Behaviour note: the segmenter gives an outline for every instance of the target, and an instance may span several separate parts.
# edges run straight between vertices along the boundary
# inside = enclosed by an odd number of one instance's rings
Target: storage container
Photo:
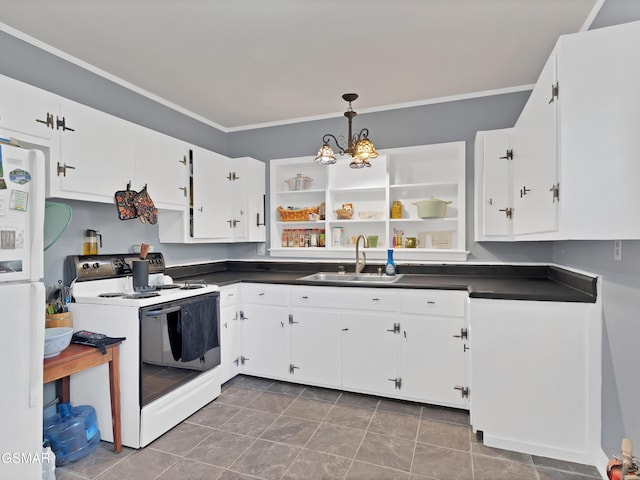
[[[98,446],[100,442],[100,436],[95,409],[91,406],[85,405],[71,407],[70,403],[66,402],[59,405],[59,413],[43,421],[43,440],[50,445],[56,457],[56,465],[61,466],[81,459],[93,452]]]

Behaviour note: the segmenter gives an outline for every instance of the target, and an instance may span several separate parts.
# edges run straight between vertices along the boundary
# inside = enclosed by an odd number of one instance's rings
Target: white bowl
[[[69,327],[56,327],[52,328],[45,328],[44,358],[49,358],[59,354],[70,345],[73,332],[73,328]]]

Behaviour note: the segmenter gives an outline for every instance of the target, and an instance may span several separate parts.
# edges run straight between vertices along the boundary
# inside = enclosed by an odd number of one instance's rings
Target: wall
[[[636,455],[640,444],[640,410],[637,403],[640,398],[640,384],[637,380],[640,348],[640,241],[624,241],[622,261],[613,261],[613,241],[574,241],[570,242],[555,242],[553,246],[553,261],[558,264],[570,266],[600,274],[602,278],[603,315],[604,323],[603,333],[602,446],[607,455],[619,454],[622,437],[630,438],[636,446]],[[590,28],[599,28],[631,21],[640,20],[640,0],[606,0]]]

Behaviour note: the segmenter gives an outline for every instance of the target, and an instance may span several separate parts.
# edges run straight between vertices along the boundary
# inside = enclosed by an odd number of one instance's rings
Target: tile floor
[[[238,376],[223,386],[222,395],[145,448],[138,450],[126,448],[118,456],[112,452],[112,444],[103,442],[97,451],[82,460],[56,470],[57,480],[99,479],[104,480],[216,480],[330,480],[590,480],[600,478],[596,469],[592,467],[485,447],[470,430],[468,412],[456,410],[243,376]]]

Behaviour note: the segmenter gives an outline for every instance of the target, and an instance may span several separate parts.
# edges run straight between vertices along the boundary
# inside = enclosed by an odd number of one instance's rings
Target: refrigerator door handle
[[[30,150],[29,153],[30,168],[36,173],[32,178],[32,198],[29,203],[35,206],[34,210],[30,216],[31,254],[31,265],[30,278],[32,282],[36,282],[41,281],[44,277],[44,239],[42,234],[44,222],[45,210],[45,180],[46,171],[44,154],[38,150]]]
[[[29,407],[33,407],[41,405],[43,392],[43,384],[44,337],[45,317],[45,312],[43,306],[45,302],[45,287],[43,283],[32,283],[30,285],[33,293],[30,297],[30,301],[29,309],[31,320],[29,323],[29,332],[30,336],[28,341],[29,357]]]

